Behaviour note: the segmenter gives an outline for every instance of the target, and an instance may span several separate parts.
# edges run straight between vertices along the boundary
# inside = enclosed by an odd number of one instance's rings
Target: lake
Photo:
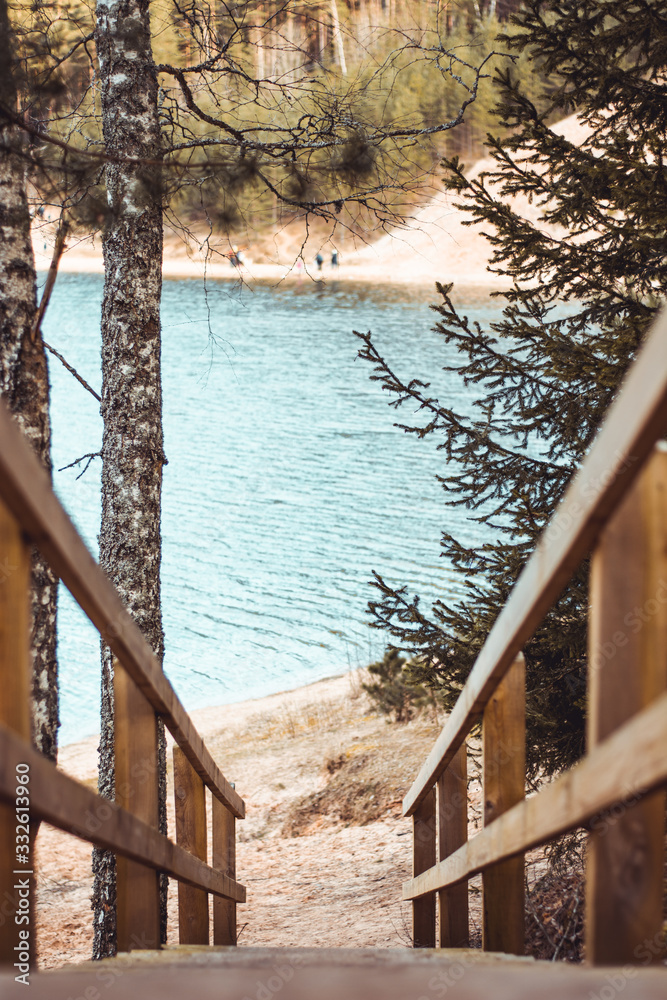
[[[420,441],[393,426],[397,416],[379,386],[369,380],[370,366],[356,359],[358,341],[352,331],[373,329],[378,345],[402,376],[428,378],[447,403],[466,412],[472,392],[440,369],[452,360],[432,328],[434,288],[369,285],[339,281],[241,288],[227,282],[165,281],[163,295],[163,371],[166,466],[163,499],[163,612],[166,641],[165,670],[186,708],[229,703],[299,686],[381,658],[386,636],[368,627],[366,612],[372,570],[429,598],[454,598],[459,591],[456,578],[439,557],[439,534],[445,528],[472,542],[480,528],[465,521],[465,511],[448,507],[434,475],[445,467],[434,440]],[[91,734],[99,729],[99,650],[97,633],[63,588],[59,614],[62,745]],[[61,274],[44,323],[44,337],[99,391],[101,276]],[[100,448],[102,428],[97,402],[51,357],[54,469]],[[100,512],[98,458],[78,480],[82,466],[54,472],[55,490],[95,555]],[[498,313],[482,296],[472,295],[468,312],[483,321]],[[412,412],[404,405],[397,418],[408,422]]]

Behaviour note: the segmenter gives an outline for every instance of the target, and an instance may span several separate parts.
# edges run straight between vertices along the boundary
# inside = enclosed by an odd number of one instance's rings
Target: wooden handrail
[[[405,814],[413,814],[415,842],[413,878],[403,885],[403,898],[412,900],[414,947],[427,946],[435,939],[435,893],[441,893],[440,941],[447,948],[467,938],[463,918],[455,931],[451,908],[455,891],[466,893],[469,877],[482,872],[483,949],[522,954],[525,934],[523,854],[569,831],[588,826],[585,935],[586,955],[591,963],[637,962],[641,942],[661,940],[667,765],[667,449],[657,439],[667,431],[667,312],[662,312],[631,369],[593,445],[492,628],[455,707],[404,802]],[[585,556],[592,551],[588,643],[587,755],[576,766],[524,801],[525,683],[521,650]],[[467,799],[460,786],[465,769],[465,739],[482,715],[484,829],[466,843]],[[420,840],[432,847],[437,838],[439,863],[423,865],[417,850]],[[449,810],[446,796],[457,795]]]
[[[635,479],[659,436],[667,430],[667,310],[659,316],[620,390],[590,451],[520,576],[478,656],[464,688],[438,739],[403,802],[404,815],[412,815],[452,760],[515,658],[532,635],[579,565],[593,547],[603,526]]]
[[[667,782],[667,755],[663,746],[667,729],[667,694],[664,694],[592,751],[574,767],[540,790],[538,794],[513,807],[451,855],[427,871],[404,883],[403,899],[414,899],[458,883],[482,871],[489,866],[542,845],[562,834],[585,825],[600,815],[598,826],[603,829],[607,821],[600,814],[622,801],[625,809]]]
[[[116,590],[93,558],[53,491],[47,476],[3,404],[0,404],[0,495],[29,538],[40,550],[146,698],[160,716],[194,769],[215,796],[239,819],[245,816],[244,802],[224,776],[211,756],[137,625],[125,608]]]
[[[81,839],[162,872],[197,889],[203,889],[216,896],[242,903],[246,900],[245,888],[221,872],[209,866],[113,802],[99,795],[61,771],[50,761],[4,726],[0,725],[0,800],[12,803],[16,795],[16,764],[28,764],[30,774],[31,820],[42,820]]]
[[[214,938],[236,945],[236,904],[245,901],[245,888],[236,881],[234,852],[228,841],[236,819],[245,817],[245,804],[215,763],[134,620],[126,610],[116,589],[97,565],[53,491],[49,479],[0,400],[0,553],[8,570],[0,581],[0,601],[6,610],[0,619],[0,852],[3,865],[0,882],[6,913],[17,913],[33,892],[32,871],[20,866],[31,858],[37,823],[42,820],[116,854],[116,943],[119,951],[161,947],[159,872],[179,880],[180,939],[189,940],[183,929],[192,921],[192,899],[205,917],[196,940],[208,943],[208,892],[219,899],[214,907]],[[115,724],[114,755],[116,802],[105,798],[64,774],[29,745],[29,564],[32,544],[37,546],[112,650]],[[177,743],[183,764],[192,778],[189,789],[176,788],[184,798],[198,801],[193,840],[179,836],[177,845],[159,831],[158,717],[162,717]],[[18,946],[34,959],[34,923],[22,934],[18,921],[11,920],[12,933],[0,937],[0,963],[11,964]],[[211,790],[214,846],[213,867],[206,863],[206,786]],[[21,825],[29,832],[29,846],[20,851],[13,843]],[[17,863],[28,878],[17,885],[11,868]],[[180,800],[177,827],[193,802]]]

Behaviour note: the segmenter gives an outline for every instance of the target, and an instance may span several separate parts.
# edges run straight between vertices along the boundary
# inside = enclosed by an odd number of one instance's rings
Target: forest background
[[[302,228],[326,219],[328,231],[349,232],[367,239],[409,216],[438,189],[441,157],[460,154],[469,164],[482,155],[496,97],[491,75],[507,57],[507,48],[497,42],[498,30],[517,5],[516,0],[462,0],[458,3],[400,0],[292,0],[235,4],[182,3],[162,0],[150,4],[152,53],[159,73],[159,112],[167,169],[162,178],[166,226],[187,239],[189,234],[224,253],[250,233],[262,235],[297,221]],[[23,57],[18,104],[42,169],[32,174],[34,204],[59,217],[64,206],[71,226],[83,234],[103,227],[108,211],[101,175],[89,158],[104,149],[94,33],[94,8],[85,4],[13,4],[12,15]],[[514,71],[527,93],[538,99],[541,84],[528,57],[514,55]],[[40,147],[40,136],[66,144],[66,162],[55,165],[53,147]],[[309,142],[315,132],[320,139],[328,126],[337,143]],[[229,141],[221,144],[222,121]]]

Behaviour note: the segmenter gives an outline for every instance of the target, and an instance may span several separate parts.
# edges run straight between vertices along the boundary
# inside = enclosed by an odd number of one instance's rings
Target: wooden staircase
[[[667,449],[657,441],[667,433],[667,313],[657,321],[589,453],[491,631],[458,702],[403,804],[414,820],[413,877],[404,887],[403,898],[412,901],[414,950],[236,948],[236,908],[246,897],[235,871],[235,820],[244,818],[244,802],[218,768],[139,631],[59,503],[45,475],[5,409],[0,412],[0,999],[29,995],[36,1000],[112,1000],[116,998],[218,1000],[435,1000],[446,995],[458,998],[604,1000],[667,997],[663,924],[663,882],[667,764]],[[115,658],[116,748],[116,802],[110,802],[59,771],[29,744],[29,557],[32,544],[39,547],[112,650]],[[521,651],[582,560],[592,552],[589,667],[588,753],[578,765],[530,798],[525,798],[525,669]],[[31,865],[35,823],[42,820],[117,854],[118,864],[118,957],[52,972],[36,972]],[[580,826],[589,830],[586,914],[587,967],[523,959],[524,853]],[[162,718],[175,739],[176,843],[157,831],[156,718]],[[485,829],[467,842],[466,738],[482,720]],[[179,947],[159,949],[159,872],[179,880]],[[483,951],[468,949],[467,879],[483,873]],[[207,845],[207,795],[210,799],[212,843]],[[208,894],[214,897],[212,934],[209,925]]]
[[[52,972],[31,974],[29,993],[8,974],[0,975],[0,996],[5,1000],[17,1000],[28,995],[35,1000],[187,1000],[443,1000],[580,1000],[665,1000],[665,970],[616,966],[602,970],[466,950],[322,949],[202,948],[197,950],[185,947],[152,952],[137,952]]]

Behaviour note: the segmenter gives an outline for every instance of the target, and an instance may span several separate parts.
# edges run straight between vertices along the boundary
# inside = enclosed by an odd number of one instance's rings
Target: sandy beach
[[[490,246],[477,225],[469,225],[472,215],[456,205],[460,196],[441,189],[425,204],[416,208],[404,226],[382,233],[369,233],[366,239],[324,229],[316,225],[306,230],[301,222],[287,225],[271,236],[247,233],[244,240],[244,264],[240,267],[231,266],[229,258],[232,246],[228,238],[214,237],[197,243],[196,234],[187,246],[175,231],[166,230],[163,266],[163,277],[221,280],[252,285],[258,282],[350,281],[433,285],[436,281],[485,288],[502,288],[507,282],[489,272]],[[103,274],[101,236],[84,238],[73,234],[69,239],[59,267],[64,272]],[[40,221],[35,224],[33,238],[37,268],[45,271],[51,262],[54,230],[52,223]],[[554,126],[554,131],[578,143],[587,134],[584,127],[573,115]],[[514,197],[512,207],[519,215],[533,222],[539,218],[539,205],[521,197]],[[470,167],[467,175],[472,178],[493,168],[493,161],[483,158]],[[329,262],[334,245],[340,250],[340,266],[334,269]],[[322,252],[324,262],[321,272],[314,261],[318,251]]]
[[[217,763],[246,802],[246,819],[237,823],[237,879],[247,887],[247,903],[238,910],[239,947],[411,947],[411,906],[401,901],[401,884],[412,875],[412,820],[401,817],[401,803],[445,721],[430,710],[400,725],[375,712],[362,687],[367,672],[357,670],[290,691],[242,703],[196,710],[191,716]],[[92,947],[91,846],[43,824],[36,845],[36,898],[38,963],[42,969],[90,960]],[[540,890],[539,881],[547,869],[542,850],[527,855],[527,888],[539,891],[528,899],[527,948],[538,957],[550,957],[550,939],[539,928],[553,917],[552,934],[580,896],[582,872]],[[96,788],[97,736],[61,748],[58,766],[90,787]],[[469,759],[469,837],[481,826],[481,792],[474,758]],[[472,947],[481,946],[481,878],[469,882],[470,938]],[[177,886],[170,881],[168,944],[178,944]],[[168,756],[168,827],[174,837],[173,778],[170,741]]]

